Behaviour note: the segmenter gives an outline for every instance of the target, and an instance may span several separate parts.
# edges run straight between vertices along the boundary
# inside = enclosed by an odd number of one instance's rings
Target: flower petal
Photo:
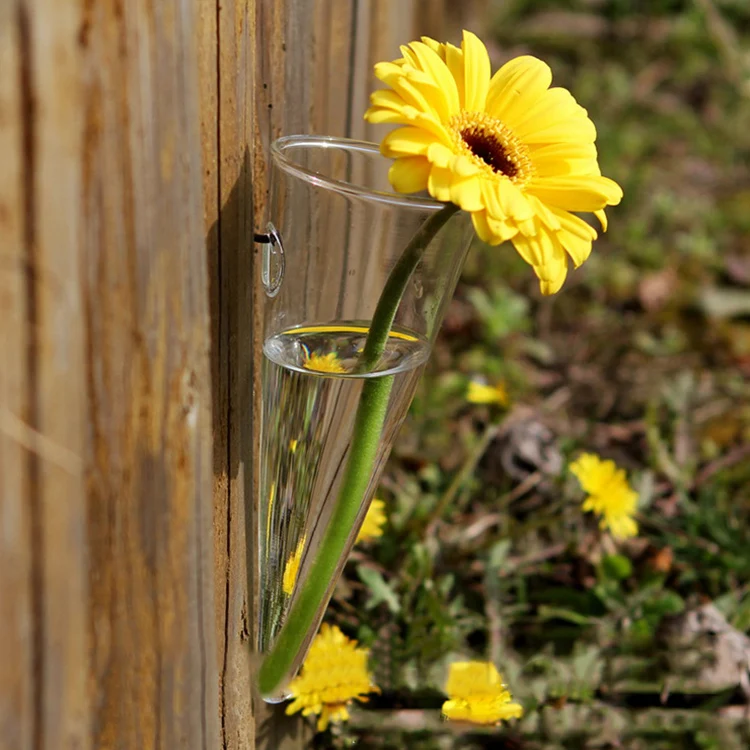
[[[490,230],[487,219],[487,211],[478,211],[476,212],[472,212],[472,222],[478,237],[483,241],[492,245],[499,244],[495,234]]]
[[[567,275],[567,260],[565,252],[560,243],[552,232],[539,223],[536,233],[532,236],[517,235],[513,239],[514,246],[519,253],[533,268],[540,281],[540,288],[543,294],[548,295],[556,293],[562,286]]]
[[[526,188],[530,194],[534,195],[549,205],[571,211],[591,212],[602,209],[607,205],[615,205],[619,203],[622,197],[622,190],[615,182],[605,177],[594,175],[589,176],[564,176],[552,178],[534,178]]]
[[[430,96],[426,95],[422,88],[409,79],[402,67],[390,62],[383,62],[375,64],[375,75],[402,97],[405,103],[414,107],[419,111],[439,117],[439,112],[435,107],[435,103]]]
[[[511,217],[519,224],[531,220],[534,216],[533,208],[520,188],[508,179],[501,179],[496,185],[496,194],[498,198],[501,209],[501,216]]]
[[[421,42],[427,46],[435,52],[445,62],[445,56],[444,45],[437,41],[427,36],[421,36]]]
[[[388,175],[390,183],[397,192],[406,193],[412,193],[421,191],[427,188],[428,179],[431,167],[429,162],[424,156],[411,156],[397,159],[390,168]]]
[[[539,244],[531,241],[534,239],[520,233],[513,238],[513,244],[516,250],[526,263],[535,268],[543,266],[544,260],[541,254]]]
[[[415,42],[410,45],[419,62],[422,70],[428,74],[443,97],[446,114],[446,120],[458,112],[460,108],[459,98],[455,80],[446,64],[435,51],[423,43]]]
[[[560,222],[554,211],[535,196],[530,194],[526,194],[526,199],[530,204],[536,218],[550,230],[556,233],[560,228]]]
[[[530,147],[529,151],[534,167],[534,172],[537,177],[544,177],[570,175],[599,175],[596,147],[593,143],[585,142],[576,143],[564,142]]]
[[[419,67],[418,58],[412,50],[410,45],[400,45],[399,48],[402,54],[403,58],[403,62],[396,60],[392,61],[396,64],[408,64]]]
[[[463,154],[456,154],[452,156],[450,163],[450,168],[458,175],[462,177],[479,174],[481,170],[479,166],[467,156]]]
[[[536,231],[534,223],[534,211],[527,198],[521,190],[508,179],[502,178],[482,180],[482,194],[488,214],[488,222],[492,230],[493,226],[493,220],[513,225],[516,230],[528,235],[533,235]]]
[[[631,537],[637,536],[638,532],[638,524],[633,518],[627,515],[623,515],[610,520],[602,519],[604,524],[609,526],[612,532],[613,537],[620,539],[625,539]]]
[[[551,210],[560,222],[560,229],[557,233],[557,237],[565,251],[570,255],[576,268],[580,267],[588,258],[591,252],[593,240],[598,236],[596,230],[579,217],[566,211],[552,208]]]
[[[523,713],[522,706],[511,702],[512,696],[503,684],[501,676],[492,662],[456,662],[450,665],[448,679],[444,687],[449,699],[443,703],[442,714],[449,719],[470,722],[475,724],[492,725],[509,718],[520,717]]]
[[[394,91],[389,89],[380,89],[373,92],[370,96],[370,102],[373,107],[383,107],[399,111],[403,110],[406,105],[406,103],[400,95]]]
[[[541,292],[544,296],[550,296],[555,294],[562,288],[568,272],[566,271],[553,280],[539,278]],[[539,277],[539,273],[534,269],[538,277]]]
[[[440,122],[447,122],[452,117],[445,93],[439,84],[435,80],[431,74],[408,64],[404,66],[404,72],[406,80],[418,90],[429,104],[432,109],[431,114],[437,118]]]
[[[592,121],[587,118],[570,118],[557,122],[549,122],[538,129],[533,130],[522,136],[518,134],[528,145],[559,142],[580,142],[585,141],[593,143],[596,138],[596,130]]]
[[[371,124],[403,124],[409,121],[402,112],[391,109],[376,107],[369,107],[364,114],[364,119]]]
[[[437,200],[447,202],[451,202],[451,193],[452,173],[449,169],[440,167],[433,164],[431,167],[427,183],[427,189],[431,196]]]
[[[570,472],[577,478],[584,491],[592,495],[598,492],[602,486],[602,476],[606,476],[607,482],[614,472],[615,467],[614,462],[608,460],[602,461],[597,455],[589,453],[584,453],[571,463],[569,467]]]
[[[438,142],[433,142],[430,146],[427,152],[427,156],[430,162],[441,168],[448,168],[454,155],[452,150],[443,144]]]
[[[465,75],[464,54],[462,50],[454,45],[448,43],[443,46],[446,64],[455,81],[459,99],[459,106],[465,109]]]
[[[462,178],[456,175],[453,178],[450,189],[450,200],[464,210],[470,212],[483,210],[484,206],[482,199],[480,184],[480,179],[476,176],[470,176]]]
[[[414,126],[408,126],[394,130],[387,134],[381,143],[381,153],[387,158],[398,158],[403,156],[426,155],[431,144],[435,143],[435,136],[428,131]]]
[[[608,227],[608,222],[605,210],[601,209],[594,212],[594,214],[600,222],[603,232],[606,232]]]
[[[539,144],[549,144],[562,142],[581,143],[594,143],[596,136],[596,130],[585,109],[579,105],[568,90],[561,88],[551,88],[544,93],[533,106],[523,113],[519,113],[515,121],[507,123],[516,135],[528,145]]]
[[[508,62],[497,71],[490,81],[486,104],[486,111],[512,127],[513,122],[520,119],[549,87],[552,79],[552,74],[548,64],[532,56],[520,56]]]
[[[519,227],[511,220],[497,220],[488,215],[487,222],[490,230],[495,238],[495,241],[491,244],[498,244],[514,237],[519,234]]]
[[[471,213],[473,225],[477,234],[481,240],[491,245],[498,245],[512,238],[518,233],[517,227],[511,223],[497,220],[491,218],[486,211],[476,211]]]
[[[403,98],[391,91],[381,90],[374,92],[371,96],[372,106],[365,112],[364,119],[368,122],[375,124],[394,124],[411,125],[425,129],[446,145],[451,144],[451,139],[443,125],[430,113],[425,113],[410,105],[404,103]]]
[[[596,146],[592,143],[584,142],[568,143],[558,143],[535,145],[530,148],[530,153],[535,163],[539,161],[554,159],[579,160],[596,159],[597,155]]]
[[[468,31],[464,30],[462,47],[464,55],[465,97],[463,108],[468,111],[480,112],[484,110],[488,91],[491,70],[489,57],[486,47],[477,36]]]

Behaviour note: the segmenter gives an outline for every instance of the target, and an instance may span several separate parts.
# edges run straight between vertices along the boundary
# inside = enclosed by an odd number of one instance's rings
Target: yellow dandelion
[[[383,535],[383,527],[387,519],[385,513],[385,502],[379,499],[373,499],[371,503],[357,537],[356,542],[368,541]]]
[[[325,354],[311,353],[308,352],[302,364],[304,368],[315,372],[332,373],[346,373],[346,370],[335,352]]]
[[[553,294],[561,288],[567,273],[567,252],[576,268],[588,258],[597,232],[574,212],[594,212],[606,231],[605,207],[621,202],[622,189],[613,181],[600,175],[595,144],[596,130],[586,111],[565,88],[550,88],[552,74],[547,64],[529,55],[511,59],[492,76],[486,46],[473,34],[464,30],[461,48],[425,37],[400,48],[403,58],[375,65],[375,75],[390,88],[373,92],[365,118],[372,123],[391,123],[403,126],[389,133],[380,144],[384,156],[396,159],[388,175],[395,191],[410,193],[426,190],[438,201],[453,202],[471,214],[478,236],[493,245],[510,239],[519,253],[534,269],[544,294]]]
[[[331,721],[346,721],[349,717],[347,706],[352,699],[366,701],[368,693],[380,691],[373,683],[367,668],[368,650],[357,647],[357,642],[348,638],[336,627],[324,624],[312,644],[299,675],[291,682],[289,688],[293,701],[286,707],[286,713],[291,714],[301,710],[304,717],[314,713],[319,716],[317,730],[323,732]]]
[[[442,706],[442,713],[447,719],[485,725],[493,725],[510,718],[520,718],[523,714],[523,709],[520,704],[512,702],[511,693],[507,690],[497,669],[492,663],[479,661],[451,663],[445,690],[449,698]]]
[[[468,385],[467,394],[466,399],[473,404],[494,404],[504,406],[508,405],[508,396],[503,383],[498,383],[494,385],[490,385],[471,380]]]
[[[298,440],[296,439],[291,439],[289,443],[289,450],[293,455],[296,451],[298,446]]]
[[[624,470],[617,467],[613,460],[604,460],[593,454],[585,453],[570,465],[570,470],[577,478],[583,489],[588,495],[581,508],[585,512],[590,511],[601,516],[600,525],[602,529],[609,529],[614,537],[621,539],[635,536],[638,532],[638,526],[633,517],[637,508],[638,495],[629,484]]]
[[[298,575],[302,556],[304,549],[306,538],[304,535],[298,542],[297,546],[294,551],[287,560],[284,571],[282,582],[282,588],[285,594],[292,595]]]

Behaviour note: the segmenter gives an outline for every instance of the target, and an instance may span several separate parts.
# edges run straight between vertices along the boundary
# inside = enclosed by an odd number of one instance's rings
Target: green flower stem
[[[320,547],[312,566],[272,647],[261,663],[258,680],[261,696],[273,696],[282,685],[320,609],[332,592],[335,574],[348,541],[371,477],[378,450],[394,377],[368,377],[364,383],[356,415],[349,455],[339,495]],[[363,372],[371,372],[384,351],[398,307],[408,283],[428,244],[459,207],[448,203],[444,208],[430,216],[414,236],[389,275],[375,311],[362,355]]]
[[[366,372],[375,367],[383,352],[400,302],[410,278],[422,257],[424,250],[435,235],[460,208],[454,204],[446,204],[444,208],[430,216],[419,229],[393,268],[387,280],[373,316],[362,356],[362,366]]]

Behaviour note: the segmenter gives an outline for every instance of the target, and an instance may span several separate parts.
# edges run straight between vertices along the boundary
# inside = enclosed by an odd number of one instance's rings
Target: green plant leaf
[[[631,561],[625,556],[618,554],[614,554],[603,557],[601,565],[604,575],[608,578],[620,581],[626,579],[632,575],[633,569]]]
[[[357,572],[360,580],[369,588],[371,595],[366,605],[366,609],[373,609],[381,603],[385,603],[393,615],[398,614],[401,608],[399,600],[397,596],[377,570],[363,565],[358,565]]]
[[[541,605],[538,609],[538,616],[543,621],[557,619],[566,621],[578,625],[585,626],[593,623],[592,618],[573,611],[558,607],[552,607],[545,605]]]

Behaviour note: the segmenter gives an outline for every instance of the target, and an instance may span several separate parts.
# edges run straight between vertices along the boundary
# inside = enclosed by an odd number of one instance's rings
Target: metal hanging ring
[[[273,224],[269,223],[267,227],[268,233],[254,233],[254,241],[262,246],[262,256],[261,277],[266,293],[269,297],[275,297],[279,290],[282,282],[285,270],[285,256],[281,238]]]

